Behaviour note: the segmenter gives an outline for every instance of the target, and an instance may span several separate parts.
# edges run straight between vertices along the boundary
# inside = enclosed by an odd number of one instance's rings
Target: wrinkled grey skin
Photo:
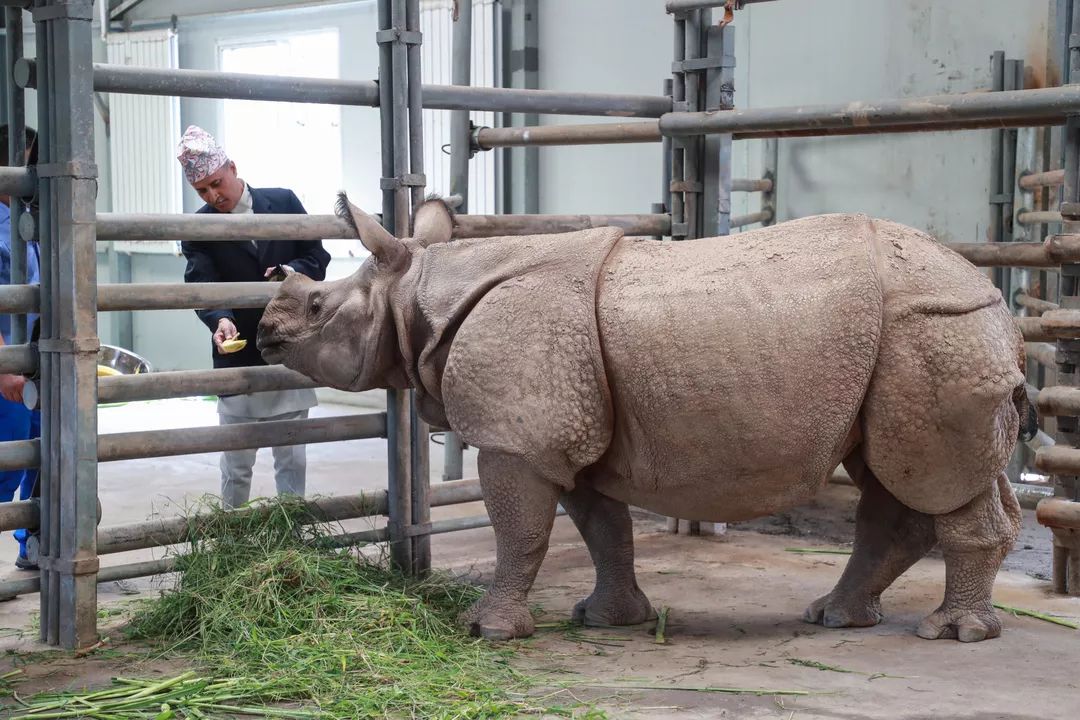
[[[351,221],[372,257],[349,279],[318,283],[296,274],[284,281],[259,325],[258,345],[267,362],[282,364],[339,389],[413,388],[425,421],[457,430],[479,453],[480,480],[498,544],[495,577],[486,595],[462,618],[472,633],[495,639],[529,636],[535,628],[525,600],[544,556],[558,503],[562,503],[581,532],[596,567],[596,588],[573,612],[578,619],[603,624],[639,624],[654,614],[635,580],[630,504],[689,519],[731,521],[772,513],[809,500],[841,461],[861,489],[853,554],[834,591],[810,604],[803,619],[830,627],[867,626],[880,622],[882,591],[936,544],[942,548],[946,567],[945,601],[916,630],[921,637],[976,641],[997,636],[1002,627],[989,601],[995,574],[1019,530],[1019,508],[1003,472],[1026,414],[1022,337],[996,289],[966,261],[910,227],[854,215],[827,215],[795,221],[717,241],[662,243],[625,238],[613,227],[560,235],[450,242],[454,217],[440,200],[419,207],[412,239],[396,239],[343,198],[338,212]]]

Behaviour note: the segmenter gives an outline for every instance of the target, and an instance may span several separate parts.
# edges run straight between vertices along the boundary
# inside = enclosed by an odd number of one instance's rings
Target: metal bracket
[[[1068,46],[1070,50],[1080,48],[1080,35],[1074,33],[1069,36]]]
[[[39,568],[43,571],[50,571],[77,576],[95,574],[100,570],[100,560],[96,557],[70,560],[48,556],[39,556],[38,561]]]
[[[429,522],[425,523],[412,524],[403,528],[403,536],[408,537],[425,536],[431,534],[432,523]]]
[[[700,58],[673,62],[671,68],[673,73],[682,72],[695,72],[707,70],[715,68],[731,68],[736,67],[736,60],[734,56],[728,55],[713,58],[711,57]]]
[[[422,33],[419,31],[412,31],[396,28],[389,28],[391,29],[381,30],[376,33],[376,39],[378,44],[401,42],[407,44],[417,45],[422,44]]]
[[[999,194],[991,195],[989,200],[990,204],[1000,205],[1013,203],[1014,199],[1014,195],[1010,193]]]
[[[1080,203],[1068,202],[1070,203],[1061,203],[1060,209],[1063,219],[1070,220],[1080,218]]]
[[[422,187],[426,186],[426,176],[423,174],[406,174],[399,178],[393,177],[380,179],[380,188],[383,190],[395,190],[404,187]]]
[[[80,3],[63,4],[59,3],[36,7],[31,11],[34,23],[59,19],[85,20],[92,21],[94,17],[94,2],[78,2]]]
[[[38,178],[48,178],[71,177],[78,179],[89,179],[94,180],[98,179],[98,169],[97,164],[74,161],[75,162],[41,164],[37,166],[37,172]]]
[[[703,183],[699,181],[672,181],[668,189],[672,192],[684,192],[699,193],[703,192]]]
[[[674,238],[684,238],[688,235],[689,231],[688,223],[682,222],[684,223],[671,223],[671,236]]]
[[[690,108],[689,101],[672,101],[672,112],[688,112]]]
[[[38,342],[38,351],[42,353],[77,354],[97,354],[101,347],[99,337],[91,338],[57,339],[43,339]]]

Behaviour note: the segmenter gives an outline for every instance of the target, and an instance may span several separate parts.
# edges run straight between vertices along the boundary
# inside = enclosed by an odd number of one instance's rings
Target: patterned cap
[[[188,183],[193,185],[218,171],[222,167],[229,161],[224,149],[218,145],[213,136],[198,126],[192,125],[187,128],[178,146],[177,157],[182,167]]]

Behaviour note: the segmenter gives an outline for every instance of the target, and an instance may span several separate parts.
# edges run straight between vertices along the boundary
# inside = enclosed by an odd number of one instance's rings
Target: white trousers
[[[229,509],[242,505],[249,500],[253,467],[256,459],[257,449],[244,449],[223,452],[220,459],[222,504],[224,508]],[[274,460],[275,480],[278,495],[304,495],[306,482],[306,445],[272,447]],[[219,413],[220,425],[285,420],[306,419],[309,414],[309,410],[295,412],[264,418],[252,418]]]

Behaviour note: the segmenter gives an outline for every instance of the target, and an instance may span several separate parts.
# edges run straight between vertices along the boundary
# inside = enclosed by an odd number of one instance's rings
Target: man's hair
[[[34,128],[27,126],[25,129],[25,145],[30,151],[29,158],[27,164],[31,166],[37,165],[38,161],[38,152],[37,133]],[[10,165],[8,142],[9,144],[9,128],[6,123],[0,126],[0,166],[6,167]],[[22,165],[21,158],[18,166]]]

